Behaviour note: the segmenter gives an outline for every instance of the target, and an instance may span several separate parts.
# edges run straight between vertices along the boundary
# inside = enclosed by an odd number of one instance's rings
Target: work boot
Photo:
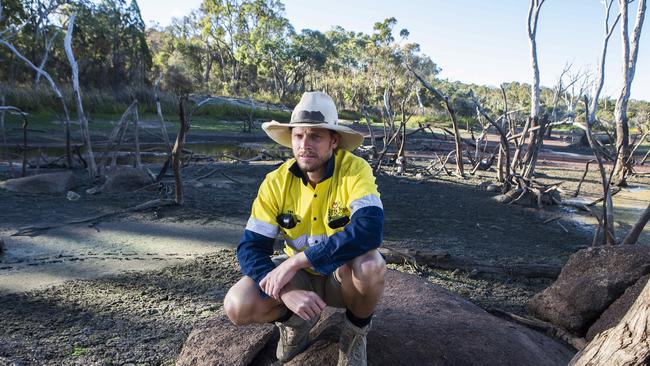
[[[308,344],[310,330],[315,325],[319,318],[318,316],[306,321],[294,314],[286,322],[276,322],[280,332],[280,337],[276,351],[276,356],[279,361],[284,363],[290,360],[296,355],[304,350]]]
[[[339,342],[339,353],[337,366],[367,366],[366,346],[367,342],[366,337],[371,327],[372,322],[361,328],[358,327],[353,324],[346,318],[345,319]]]

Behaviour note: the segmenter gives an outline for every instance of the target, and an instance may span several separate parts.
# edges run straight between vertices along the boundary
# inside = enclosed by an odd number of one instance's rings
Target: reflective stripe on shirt
[[[382,203],[379,197],[373,194],[369,194],[353,201],[350,203],[351,211],[352,216],[359,209],[365,207],[376,206],[383,209]]]
[[[253,218],[255,217],[250,217],[248,221],[246,226],[246,230],[250,230],[251,231],[265,236],[271,238],[275,238],[278,232],[278,226],[270,224],[260,220]]]
[[[301,251],[305,249],[309,246],[313,246],[323,242],[327,239],[327,235],[323,234],[324,235],[309,236],[311,235],[303,235],[293,240],[289,239],[285,239],[286,244],[290,246],[297,251]]]

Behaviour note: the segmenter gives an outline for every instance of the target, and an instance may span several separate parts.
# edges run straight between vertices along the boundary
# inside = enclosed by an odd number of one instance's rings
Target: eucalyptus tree
[[[249,92],[256,89],[258,70],[264,56],[262,52],[270,42],[281,46],[283,38],[291,34],[291,27],[287,19],[283,17],[284,7],[280,1],[276,0],[204,0],[201,6],[202,18],[200,22],[210,46],[215,49],[221,63],[223,75],[227,81],[230,93],[239,96],[241,87],[246,87]]]
[[[307,78],[312,77],[312,87],[315,73],[322,71],[326,62],[333,52],[333,46],[324,34],[318,31],[306,29],[298,34],[291,31],[288,37],[283,39],[269,39],[261,44],[262,52],[262,65],[272,77],[274,90],[278,100],[284,101],[288,93],[299,94],[307,89]]]

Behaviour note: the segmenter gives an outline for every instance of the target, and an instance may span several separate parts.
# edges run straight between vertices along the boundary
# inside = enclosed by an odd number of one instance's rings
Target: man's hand
[[[319,295],[312,291],[293,289],[282,292],[281,299],[286,307],[301,318],[305,320],[311,319],[319,315],[326,305]]]
[[[299,270],[310,266],[309,261],[304,253],[299,253],[289,258],[278,266],[264,277],[260,283],[261,288],[267,295],[281,302],[280,294],[281,290],[287,285]]]

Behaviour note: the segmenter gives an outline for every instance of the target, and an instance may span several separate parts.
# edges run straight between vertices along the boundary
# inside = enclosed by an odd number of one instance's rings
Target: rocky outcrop
[[[589,329],[586,336],[586,340],[590,341],[600,333],[617,325],[623,318],[644,288],[650,278],[650,275],[646,275],[640,279],[633,285],[628,288],[621,297],[620,297],[603,312],[598,319]]]
[[[368,365],[566,365],[573,353],[562,344],[544,335],[493,316],[464,299],[419,277],[395,271],[388,271],[385,293],[373,319],[373,327],[368,337]],[[187,339],[178,361],[177,365],[218,365],[222,364],[245,365],[270,365],[275,363],[274,353],[278,335],[269,325],[235,327],[230,325],[224,317],[208,321],[196,327]],[[338,348],[338,338],[343,317],[341,312],[328,309],[311,332],[312,340],[308,348],[287,365],[336,365]],[[265,346],[251,359],[254,350],[260,349],[260,345]]]
[[[225,316],[208,320],[193,330],[186,341],[178,360],[177,365],[193,366],[198,365],[214,365],[243,366],[248,365],[272,338],[274,331],[274,326],[270,324],[243,326],[235,326]]]
[[[528,305],[530,311],[537,317],[550,322],[581,336],[585,334],[589,328],[608,307],[625,292],[628,287],[634,284],[644,275],[650,273],[650,251],[644,246],[621,245],[584,249],[572,255],[555,283],[531,299]]]
[[[73,171],[64,171],[62,172],[39,174],[20,178],[5,180],[7,181],[0,182],[0,188],[19,193],[41,193],[39,194],[65,193],[74,187],[75,182]]]

